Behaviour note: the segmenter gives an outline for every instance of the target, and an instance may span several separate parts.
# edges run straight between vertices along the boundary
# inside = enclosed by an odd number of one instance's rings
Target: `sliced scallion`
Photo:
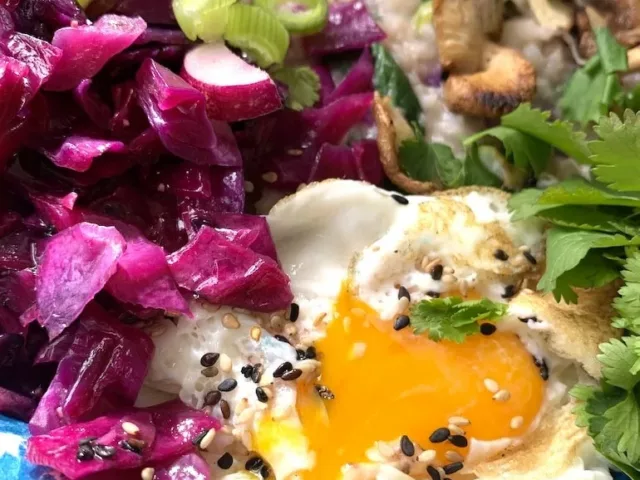
[[[279,64],[283,62],[288,49],[290,40],[288,32],[274,14],[259,7],[241,3],[237,3],[228,8],[228,20],[224,35],[224,39],[231,45],[240,49],[252,57],[260,67],[265,68],[275,64]]]
[[[222,38],[228,21],[228,9],[238,0],[173,0],[173,10],[179,25],[184,33],[190,40],[194,41],[199,38],[206,42],[213,42]]]
[[[310,34],[320,32],[327,22],[328,4],[327,0],[297,0],[295,3],[289,0],[255,0],[254,4],[273,12],[282,23],[290,32],[302,34]],[[301,7],[295,9],[293,7]]]

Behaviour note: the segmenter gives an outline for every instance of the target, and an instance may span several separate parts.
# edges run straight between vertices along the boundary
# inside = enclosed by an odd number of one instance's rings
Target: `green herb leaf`
[[[593,207],[586,206],[566,205],[561,207],[540,211],[538,216],[555,225],[559,226],[577,228],[585,230],[591,230],[607,232],[615,232],[620,230],[616,226],[619,220],[619,216],[609,213],[601,211]]]
[[[402,69],[395,61],[390,53],[380,44],[374,44],[372,47],[375,65],[373,80],[374,87],[381,95],[390,97],[393,105],[402,111],[406,120],[411,124],[415,124],[420,125],[421,136],[424,135],[424,128],[421,123],[420,118],[422,110],[419,102],[412,88],[408,78]]]
[[[270,72],[271,76],[288,86],[288,96],[285,104],[291,109],[299,111],[307,107],[311,107],[319,100],[320,80],[317,74],[309,67],[303,66],[297,67],[280,67]]]
[[[636,207],[640,207],[640,195],[633,193],[620,193],[580,178],[574,178],[551,186],[545,190],[538,199],[538,203],[545,205],[602,205]]]
[[[502,187],[503,181],[487,168],[480,158],[478,146],[474,145],[471,149],[467,150],[467,154],[464,161],[463,176],[461,184],[456,186],[469,185],[491,186],[498,188]]]
[[[410,177],[416,180],[435,182],[448,187],[458,186],[461,183],[463,166],[461,161],[456,158],[451,148],[446,145],[435,143],[429,144],[421,137],[406,140],[400,145],[399,154],[399,163],[402,170]]]
[[[615,38],[608,28],[600,28],[595,29],[595,39],[597,46],[603,69],[608,74],[627,71],[628,69],[627,51]]]
[[[509,127],[528,134],[546,143],[551,145],[571,157],[582,163],[587,163],[590,152],[585,142],[586,135],[582,132],[575,131],[571,123],[558,120],[549,122],[550,112],[546,112],[532,108],[530,104],[524,103],[519,106],[516,110],[502,117],[502,125]]]
[[[513,162],[518,167],[523,170],[531,168],[536,175],[542,173],[546,168],[552,152],[551,145],[527,134],[515,129],[509,127],[499,126],[481,132],[465,139],[464,145],[468,146],[487,136],[493,137],[502,142],[506,154]]]
[[[614,301],[613,305],[620,316],[614,320],[613,325],[619,328],[624,328],[629,330],[636,334],[640,334],[640,254],[636,252],[627,259],[625,268],[622,272],[622,276],[625,281],[625,285],[619,290],[619,295]]]
[[[602,118],[599,125],[595,129],[601,139],[588,144],[593,153],[592,162],[596,165],[593,170],[597,179],[606,184],[612,189],[623,192],[640,191],[640,116],[628,110],[624,114],[624,121],[614,114]]]
[[[458,343],[462,343],[467,336],[478,333],[481,329],[478,322],[497,320],[504,316],[507,310],[507,304],[493,302],[487,299],[468,301],[464,301],[459,297],[447,297],[442,299],[424,300],[412,306],[410,314],[411,324],[417,334],[428,332],[429,338],[435,341],[448,340]]]
[[[533,189],[526,189],[511,196],[508,202],[508,206],[512,212],[512,221],[517,221],[526,219],[534,216],[545,210],[552,209],[560,206],[560,204],[542,204],[538,203],[540,198],[543,194],[543,190]]]

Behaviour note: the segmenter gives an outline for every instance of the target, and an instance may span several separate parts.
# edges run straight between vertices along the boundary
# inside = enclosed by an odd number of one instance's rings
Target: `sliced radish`
[[[223,43],[213,43],[200,45],[191,50],[185,57],[181,75],[189,83],[205,95],[208,115],[212,118],[230,122],[256,118],[282,108],[282,100],[276,85],[267,72],[249,64],[229,50]]]

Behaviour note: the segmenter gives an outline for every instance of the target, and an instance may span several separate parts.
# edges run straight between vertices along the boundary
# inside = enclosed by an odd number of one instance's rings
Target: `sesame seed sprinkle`
[[[282,335],[281,335],[277,334],[279,335],[274,335],[274,337],[275,339],[284,343],[291,344],[291,343],[287,338]]]
[[[452,435],[464,435],[465,433],[463,429],[457,425],[453,424],[449,424],[447,428],[451,431]]]
[[[232,378],[228,378],[224,380],[218,385],[218,390],[222,392],[229,392],[235,389],[237,385],[237,381]]]
[[[262,330],[259,326],[253,326],[250,331],[250,336],[254,341],[258,342],[261,338]]]
[[[263,403],[267,403],[269,399],[269,397],[263,388],[264,387],[257,387],[255,391],[258,400]]]
[[[445,457],[448,461],[453,462],[462,462],[464,458],[463,458],[461,454],[455,451],[451,450],[445,452]]]
[[[513,297],[517,292],[516,290],[516,286],[511,284],[505,286],[504,293],[500,296],[505,299]]]
[[[251,380],[255,383],[259,383],[261,379],[263,372],[263,365],[260,363],[256,363],[253,367],[253,371],[251,375]]]
[[[206,353],[201,357],[200,362],[203,367],[210,367],[214,365],[218,360],[220,356],[220,354],[219,353],[209,352],[210,353]]]
[[[518,317],[519,321],[523,323],[527,323],[530,321],[535,322],[533,323],[538,322],[538,320],[536,316],[532,316],[528,317]]]
[[[213,428],[209,430],[208,430],[204,436],[200,441],[199,444],[199,448],[202,450],[206,450],[211,444],[215,437],[216,432]]]
[[[277,173],[270,171],[272,172],[267,172],[262,175],[262,178],[265,182],[270,183],[274,183],[278,180],[278,176]]]
[[[445,441],[449,438],[451,432],[450,432],[448,428],[444,427],[443,428],[439,428],[434,431],[430,436],[429,439],[431,443],[441,443]]]
[[[430,272],[429,272],[433,280],[440,281],[443,275],[444,268],[442,264],[437,264],[431,268]]]
[[[245,464],[245,469],[248,471],[260,471],[264,464],[264,462],[262,458],[258,456],[254,456],[254,457],[249,458]]]
[[[468,446],[468,442],[467,438],[463,435],[453,435],[448,438],[450,443],[457,447],[464,448]]]
[[[220,401],[220,407],[221,413],[224,419],[229,419],[231,415],[231,411],[229,403],[225,400],[224,399]]]
[[[510,428],[514,429],[518,429],[522,427],[524,423],[524,418],[521,416],[516,416],[511,419],[510,424]]]
[[[233,464],[234,460],[231,454],[227,452],[226,452],[217,460],[217,464],[220,469],[226,470],[230,469]]]
[[[123,440],[119,442],[119,446],[124,449],[133,453],[140,454],[142,453],[142,449],[145,445],[144,441],[133,439]]]
[[[432,480],[442,480],[442,478],[440,474],[436,468],[431,465],[427,466],[427,472],[430,476]]]
[[[240,323],[236,316],[235,315],[231,313],[226,313],[222,318],[222,324],[225,328],[232,329],[237,329],[240,327]]]
[[[533,265],[537,265],[537,261],[536,258],[530,253],[531,252],[527,250],[522,252],[523,256]]]
[[[250,378],[254,370],[254,366],[250,364],[247,364],[242,367],[241,368],[241,374],[246,378]]]
[[[204,405],[207,406],[213,406],[217,405],[220,401],[222,396],[220,391],[216,390],[212,390],[207,393],[204,398]]]
[[[406,315],[400,315],[395,319],[393,327],[395,331],[399,331],[409,326],[410,322],[410,318]]]
[[[208,367],[201,370],[201,374],[206,377],[208,378],[212,378],[216,376],[219,372],[218,368],[214,366],[210,367]]]
[[[292,381],[297,379],[303,374],[302,370],[296,368],[283,373],[283,374],[281,378],[286,381]]]
[[[401,205],[407,205],[409,204],[409,200],[405,197],[399,194],[392,194],[391,196],[395,201]]]
[[[446,274],[442,276],[442,282],[445,284],[452,284],[456,282],[458,280],[457,279],[454,275],[450,274]]]
[[[300,309],[299,305],[295,302],[290,305],[288,319],[289,317],[289,321],[294,322],[296,322],[299,317]]]
[[[306,359],[316,359],[317,355],[317,351],[315,347],[313,346],[309,346],[306,351],[305,354]]]
[[[91,460],[93,459],[95,455],[93,449],[88,445],[80,445],[77,452],[76,456],[77,460],[82,462]]]
[[[480,331],[482,335],[489,336],[495,333],[497,329],[497,328],[494,324],[490,323],[482,323],[480,326]]]
[[[123,431],[129,435],[135,436],[139,434],[140,430],[138,426],[133,423],[129,422],[123,422],[122,425]]]
[[[449,418],[449,423],[460,426],[466,426],[471,424],[470,420],[468,418],[461,416],[453,416]]]
[[[228,355],[224,354],[221,354],[219,364],[220,370],[226,373],[230,372],[232,369],[232,363],[231,359]]]
[[[400,443],[400,447],[403,454],[408,457],[412,457],[415,453],[415,448],[413,443],[407,435],[403,435],[401,438]]]
[[[406,287],[402,286],[400,286],[398,290],[398,299],[405,298],[407,298],[410,302],[410,294]]]
[[[323,385],[315,385],[315,389],[319,396],[323,399],[327,400],[331,400],[335,399],[335,396],[331,390],[327,387]]]
[[[429,291],[428,290],[427,295],[433,298],[440,298],[441,294],[440,292],[433,291]]]
[[[507,401],[511,398],[511,394],[508,390],[502,389],[495,393],[492,398],[497,401],[503,402]]]
[[[263,466],[260,470],[260,474],[263,479],[265,479],[269,477],[271,473],[269,468],[267,465],[263,465]]]
[[[141,479],[144,480],[153,480],[154,476],[155,476],[155,472],[154,468],[150,467],[145,467],[141,472]]]
[[[291,362],[284,362],[281,364],[274,370],[273,375],[274,378],[280,378],[285,373],[292,370],[293,368]]]
[[[448,475],[456,473],[461,470],[464,466],[462,462],[458,461],[444,466],[443,468],[444,472]]]
[[[116,454],[116,450],[113,446],[101,445],[93,445],[93,451],[96,456],[102,459],[107,459],[112,457]]]
[[[426,450],[421,453],[418,457],[418,461],[421,462],[425,463],[429,463],[433,462],[436,458],[437,455],[435,450]]]
[[[489,392],[494,393],[498,392],[499,388],[499,387],[498,383],[494,380],[489,378],[485,378],[483,382],[485,387]]]
[[[502,249],[496,249],[494,253],[494,257],[498,260],[502,261],[506,261],[509,259],[509,255]]]

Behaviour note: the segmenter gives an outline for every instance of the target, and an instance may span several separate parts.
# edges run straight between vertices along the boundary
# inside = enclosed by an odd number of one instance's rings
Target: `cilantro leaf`
[[[555,225],[567,227],[571,227],[586,230],[593,230],[607,232],[614,232],[618,231],[617,224],[619,217],[612,213],[607,213],[590,206],[565,205],[560,207],[547,210],[539,211],[538,216]]]
[[[588,144],[593,153],[592,160],[595,165],[593,171],[597,179],[606,184],[612,189],[623,192],[632,192],[640,190],[640,138],[640,116],[628,110],[624,113],[623,121],[613,113],[608,117],[603,117],[595,130],[601,139]]]
[[[601,355],[600,353],[597,358],[602,362],[602,374],[606,379],[608,384],[627,390],[632,390],[636,385],[640,383],[640,374],[634,374],[630,371],[639,358],[635,349],[638,342],[637,337],[625,337],[621,339],[612,339],[607,343],[600,344]]]
[[[548,232],[547,243],[547,269],[538,284],[538,288],[547,292],[552,292],[558,301],[562,298],[569,303],[575,302],[578,298],[571,289],[566,277],[561,280],[562,275],[577,267],[591,249],[596,248],[606,248],[640,244],[640,237],[629,238],[623,235],[592,231],[573,229],[561,227],[554,227]],[[576,278],[575,275],[569,278]]]
[[[599,55],[603,69],[608,74],[627,71],[628,67],[627,50],[620,44],[619,44],[614,36],[608,28],[599,27],[595,31],[595,39]]]
[[[507,304],[498,303],[485,299],[470,301],[464,301],[459,297],[447,297],[439,299],[424,300],[412,306],[410,314],[411,324],[416,334],[428,332],[429,338],[435,341],[448,340],[458,343],[463,342],[466,337],[480,331],[479,321],[498,320],[506,314]]]
[[[288,88],[288,95],[286,100],[286,104],[289,108],[299,111],[307,107],[311,107],[319,100],[320,80],[317,74],[309,67],[303,65],[298,67],[281,67],[270,72],[271,76],[277,80],[285,84]]]
[[[533,189],[525,189],[511,196],[508,202],[509,209],[512,211],[512,215],[511,219],[514,221],[523,220],[534,216],[545,210],[558,207],[561,204],[540,204],[538,202],[543,193],[543,190]]]
[[[393,105],[401,110],[409,124],[418,124],[422,134],[424,134],[424,129],[420,120],[422,109],[408,78],[402,69],[396,62],[388,51],[380,44],[375,44],[371,47],[375,65],[373,80],[374,87],[381,95],[390,97]]]
[[[596,122],[608,105],[606,98],[607,83],[610,76],[605,73],[599,63],[593,70],[589,70],[585,67],[577,70],[568,81],[563,94],[558,104],[565,118],[572,120],[584,126],[590,122]]]
[[[486,130],[465,139],[464,145],[468,146],[478,141],[482,138],[486,136],[494,137],[502,142],[505,153],[513,162],[516,166],[523,170],[527,170],[530,166],[534,173],[538,175],[543,172],[546,168],[552,152],[552,147],[547,143],[520,131],[512,128],[502,126],[499,126]]]
[[[438,183],[448,187],[458,186],[461,182],[462,172],[462,162],[456,158],[449,146],[436,143],[428,143],[421,137],[409,139],[404,141],[400,146],[398,154],[400,167],[409,177],[421,181],[429,181]]]
[[[490,186],[498,188],[502,187],[503,181],[487,168],[487,167],[481,160],[478,146],[475,145],[467,151],[463,166],[463,175],[462,182],[456,186],[469,185],[473,185]]]
[[[620,316],[614,320],[613,325],[619,328],[624,328],[629,330],[636,334],[640,334],[640,253],[636,252],[628,258],[621,276],[625,279],[625,284],[619,291],[619,295],[614,301],[613,305]]]
[[[550,205],[606,205],[617,206],[640,207],[640,195],[633,193],[620,193],[597,184],[588,182],[584,179],[578,178],[573,178],[548,187],[538,198],[538,203]]]
[[[502,117],[501,121],[502,125],[518,130],[549,144],[581,163],[588,163],[589,150],[585,142],[585,134],[582,132],[575,131],[571,123],[558,120],[549,122],[550,112],[546,112],[532,108],[530,104],[524,102],[514,111]]]

